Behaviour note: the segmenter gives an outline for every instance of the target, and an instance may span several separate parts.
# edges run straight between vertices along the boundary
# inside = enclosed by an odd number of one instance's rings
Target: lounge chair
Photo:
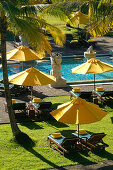
[[[26,110],[26,103],[22,102],[23,103],[15,102],[17,103],[12,103],[12,108],[14,111],[18,110],[20,112],[25,112]],[[5,101],[5,110],[7,113],[7,103]]]
[[[70,99],[72,99],[72,97],[76,97],[75,98],[79,97],[81,92],[78,92],[70,91]]]
[[[43,102],[45,101],[37,103],[32,102],[33,107],[34,106],[37,116],[40,120],[45,120],[53,118],[50,114],[50,112],[53,110],[51,109],[52,103],[50,102]]]
[[[65,153],[76,152],[82,150],[83,145],[81,143],[79,140],[79,138],[75,137],[67,138],[63,136],[60,137],[62,138],[53,138],[51,135],[49,136],[48,137],[50,147],[54,148],[55,149],[60,152],[60,153],[64,155]]]
[[[99,98],[97,99],[101,101],[101,103],[107,102],[105,101],[113,100],[113,91],[104,91],[104,88],[103,91],[98,91],[97,88],[103,88],[101,87],[96,87],[96,89],[92,92],[94,96],[95,95]]]
[[[102,139],[104,139],[102,138],[106,136],[106,134],[104,133],[98,133],[94,134],[90,135],[91,134],[79,135],[79,136],[81,143],[83,143],[86,147],[88,150],[92,151],[96,149],[106,149],[104,148],[109,146],[109,145],[105,143],[104,143]],[[72,136],[76,136],[79,134],[73,133],[72,132]]]
[[[12,103],[12,107],[15,112],[15,110],[22,111],[24,112],[26,109],[26,103],[22,102],[24,103]]]
[[[42,101],[44,102],[40,102],[38,103],[32,102],[32,104],[35,108],[37,110],[44,111],[44,110],[48,111],[52,111],[51,110],[52,103],[50,102],[46,102]]]
[[[113,91],[105,91],[103,95],[101,96],[105,98],[105,100],[110,101],[108,100],[113,100]]]
[[[80,97],[89,101],[92,101],[92,92],[91,91],[87,92],[82,91],[80,92],[76,92],[70,91],[70,95],[71,93],[70,98],[71,100],[73,96],[74,97],[76,97],[74,98]]]
[[[103,104],[105,101],[106,103],[106,99],[104,97],[103,99],[104,92],[105,91],[101,92],[94,90],[93,92],[92,90],[92,95],[97,97],[98,100]]]

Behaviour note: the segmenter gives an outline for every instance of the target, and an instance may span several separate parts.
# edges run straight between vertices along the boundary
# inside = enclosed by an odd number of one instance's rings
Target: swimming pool
[[[85,80],[83,81],[88,80],[92,80],[94,79],[94,75],[92,74],[84,74],[86,75],[72,73],[71,69],[87,61],[85,58],[81,58],[82,57],[78,58],[73,58],[63,59],[62,61],[61,68],[62,76],[68,81],[76,81]],[[40,60],[42,61],[37,61],[25,62],[24,67],[24,69],[26,69],[32,66],[48,74],[50,74],[51,66],[50,60]],[[12,75],[17,73],[21,71],[22,71],[22,65],[20,62],[19,64],[15,64],[11,65],[13,64],[8,65],[8,75]],[[102,73],[96,74],[95,78],[98,79],[113,79],[113,72],[108,72],[106,73]],[[95,57],[98,59],[102,61],[113,65],[113,61],[112,57],[108,56],[106,57]],[[0,79],[2,79],[2,69],[0,69]]]

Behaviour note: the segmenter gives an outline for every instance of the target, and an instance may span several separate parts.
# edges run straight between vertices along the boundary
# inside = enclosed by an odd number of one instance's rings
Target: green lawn
[[[100,121],[95,123],[84,125],[80,125],[80,128],[83,128],[91,132],[103,132],[107,134],[103,141],[110,145],[109,146],[105,151],[98,152],[94,153],[90,152],[77,153],[69,155],[68,154],[65,158],[58,152],[50,148],[48,144],[47,137],[50,134],[54,132],[60,132],[64,135],[68,137],[72,135],[70,134],[75,131],[77,129],[77,125],[69,125],[57,122],[57,121],[38,122],[30,123],[20,123],[18,124],[20,129],[24,132],[29,135],[29,136],[32,140],[34,145],[28,144],[24,145],[20,145],[13,140],[12,137],[12,133],[9,124],[0,125],[0,169],[17,169],[15,170],[22,169],[38,169],[57,168],[61,166],[80,164],[89,164],[100,161],[105,160],[113,160],[113,112],[111,106],[106,106],[102,108],[107,111],[108,111],[108,113],[106,117],[105,117]],[[69,101],[69,96],[61,96],[59,97],[51,97],[45,98],[45,101],[50,101],[53,103],[53,107],[55,108],[60,104]]]

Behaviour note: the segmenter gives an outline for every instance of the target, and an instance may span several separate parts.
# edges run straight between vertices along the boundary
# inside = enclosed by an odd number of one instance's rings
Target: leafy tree
[[[1,45],[1,53],[2,59],[3,77],[5,94],[7,105],[8,111],[11,127],[13,134],[15,137],[19,134],[22,133],[18,127],[15,121],[15,118],[14,113],[12,107],[11,97],[9,87],[8,76],[7,69],[6,50],[6,34],[7,30],[11,30],[12,31],[16,34],[22,34],[29,42],[31,46],[35,47],[39,54],[40,55],[45,55],[45,51],[46,52],[51,55],[51,46],[48,40],[43,31],[43,29],[45,29],[49,31],[52,35],[54,39],[57,44],[62,45],[65,40],[65,37],[63,33],[57,28],[48,24],[41,18],[37,16],[37,12],[34,6],[28,6],[29,2],[29,0],[23,0],[25,1],[17,0],[0,0],[0,25]],[[43,1],[39,0],[41,1],[36,1],[40,3]]]

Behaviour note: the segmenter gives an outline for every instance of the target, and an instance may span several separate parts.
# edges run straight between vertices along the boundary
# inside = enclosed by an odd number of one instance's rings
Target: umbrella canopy
[[[101,61],[94,58],[92,58],[85,63],[83,63],[83,64],[76,67],[72,69],[72,73],[85,74],[94,74],[94,91],[95,89],[95,73],[101,73],[113,71],[113,65],[107,63],[101,62]]]
[[[41,55],[40,55],[33,51],[33,50],[26,46],[22,45],[23,46],[20,46],[15,49],[11,51],[7,52],[7,57],[6,55],[8,61],[9,60],[13,60],[22,61],[22,70],[24,70],[24,61],[38,60],[43,58],[45,56]]]
[[[77,13],[72,14],[72,18],[71,19],[72,23],[76,24],[74,25],[84,24],[88,24],[89,23],[89,19],[87,15],[84,14],[80,11],[75,12]]]
[[[87,124],[99,121],[100,120],[107,114],[106,112],[101,110],[98,105],[88,102],[85,100],[79,97],[78,97],[67,103],[63,104],[58,107],[59,108],[51,112],[51,114],[57,121],[70,124]]]
[[[11,83],[24,86],[41,86],[49,84],[54,83],[56,82],[56,78],[55,77],[40,71],[37,69],[32,67],[28,69],[25,69],[27,70],[21,72],[8,77],[10,83]]]
[[[11,60],[24,61],[28,61],[41,59],[45,56],[40,56],[31,49],[28,47],[23,45],[21,46],[20,46],[15,49],[11,51],[7,52],[7,60]]]
[[[54,76],[46,74],[47,73],[42,72],[35,68],[31,67],[32,68],[26,69],[27,70],[21,72],[8,77],[9,81],[9,83],[15,84],[23,86],[41,86],[54,83],[56,82],[56,78]],[[32,90],[31,92],[31,97],[32,95]]]
[[[79,97],[78,97],[67,103],[63,104],[58,107],[59,108],[51,112],[51,114],[57,121],[70,124],[87,124],[99,121],[100,120],[107,114],[106,112],[101,110],[98,105],[85,101],[87,100],[82,99]],[[78,131],[79,133],[79,129],[78,127]]]

